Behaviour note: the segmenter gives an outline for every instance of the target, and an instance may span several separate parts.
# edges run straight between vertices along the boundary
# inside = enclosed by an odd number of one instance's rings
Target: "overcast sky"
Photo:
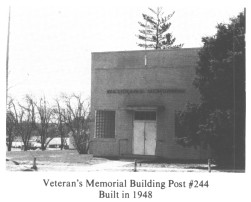
[[[10,95],[19,100],[23,98],[25,94],[32,94],[38,97],[44,95],[50,99],[57,96],[62,92],[70,94],[73,93],[82,94],[86,97],[90,96],[90,87],[91,52],[131,50],[142,50],[135,42],[139,42],[135,35],[138,34],[139,26],[137,21],[142,21],[142,13],[148,13],[148,7],[156,8],[158,6],[162,6],[165,13],[169,15],[172,11],[176,11],[171,21],[172,25],[170,30],[176,38],[177,44],[184,43],[184,48],[195,47],[202,47],[201,38],[204,36],[210,36],[216,33],[215,26],[219,23],[229,23],[229,18],[235,16],[244,9],[243,4],[229,4],[229,8],[223,4],[218,5],[217,7],[210,3],[211,7],[200,4],[195,5],[181,4],[170,5],[167,0],[155,3],[147,1],[143,4],[126,4],[102,3],[63,4],[44,5],[16,4],[11,5],[11,14],[10,57],[9,66],[10,72],[9,77]]]

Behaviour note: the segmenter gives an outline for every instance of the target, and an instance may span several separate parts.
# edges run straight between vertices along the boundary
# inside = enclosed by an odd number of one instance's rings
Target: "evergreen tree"
[[[163,12],[161,7],[158,7],[156,11],[151,8],[148,9],[153,13],[153,16],[148,15],[146,14],[142,14],[143,18],[144,18],[144,22],[138,22],[141,27],[140,31],[139,29],[140,34],[136,36],[141,40],[145,42],[141,43],[138,43],[138,46],[146,48],[160,49],[175,48],[180,48],[184,45],[183,44],[175,45],[173,45],[176,39],[173,37],[171,33],[168,33],[169,27],[170,29],[171,24],[169,21],[172,17],[174,14],[174,12],[166,16],[164,16],[164,12]]]
[[[186,143],[197,145],[203,143],[211,148],[213,153],[213,157],[220,165],[228,165],[234,168],[245,168],[245,17],[244,13],[240,13],[236,18],[232,18],[229,24],[221,24],[217,25],[217,33],[211,37],[204,37],[202,40],[204,45],[199,53],[199,61],[196,70],[196,77],[194,81],[195,87],[199,90],[201,97],[201,103],[198,105],[188,105],[186,110],[178,113],[178,124],[181,129],[177,130],[180,132],[179,137],[183,136],[183,138],[179,138],[179,143],[183,144]],[[194,127],[187,126],[192,123]]]

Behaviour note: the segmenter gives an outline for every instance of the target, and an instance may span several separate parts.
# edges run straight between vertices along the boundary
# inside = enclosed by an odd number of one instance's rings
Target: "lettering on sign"
[[[184,93],[185,91],[185,89],[167,88],[169,89],[111,89],[107,90],[107,94],[141,94],[146,93],[155,94],[159,94],[176,93]]]

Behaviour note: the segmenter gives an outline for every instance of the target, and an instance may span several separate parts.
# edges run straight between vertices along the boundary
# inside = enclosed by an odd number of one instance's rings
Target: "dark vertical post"
[[[135,158],[134,167],[134,172],[137,172],[137,160]]]
[[[32,169],[37,170],[36,161],[36,157],[34,157]]]
[[[209,157],[208,162],[208,172],[211,172],[211,159]]]

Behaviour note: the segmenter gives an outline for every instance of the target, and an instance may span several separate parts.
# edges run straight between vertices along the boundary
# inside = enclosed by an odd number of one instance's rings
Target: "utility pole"
[[[8,95],[8,85],[9,69],[9,47],[10,31],[10,17],[11,9],[9,6],[9,11],[8,24],[8,28],[7,43],[7,47],[6,62],[6,103],[7,105]]]

